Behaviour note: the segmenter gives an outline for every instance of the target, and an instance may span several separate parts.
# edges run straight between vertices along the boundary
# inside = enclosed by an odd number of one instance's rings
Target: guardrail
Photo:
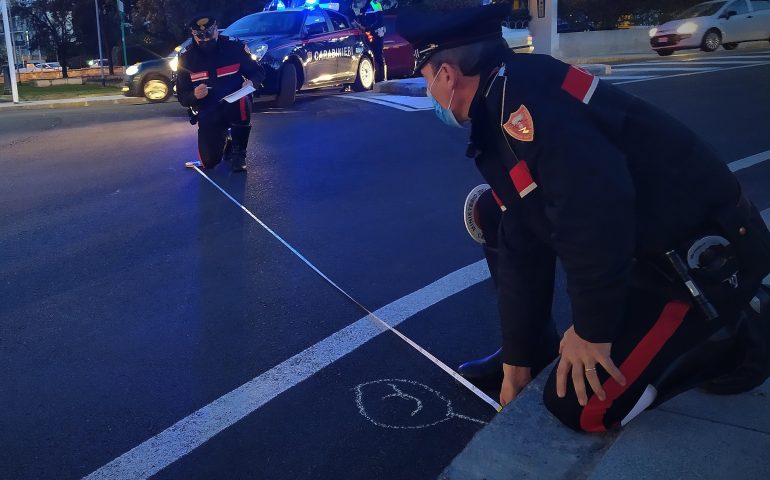
[[[45,80],[54,81],[63,79],[61,70],[43,70],[32,72],[18,72],[17,75],[18,82],[25,83],[40,80]],[[72,79],[101,77],[101,69],[98,67],[92,68],[72,69],[68,69],[68,77]],[[124,71],[123,66],[116,66],[113,73],[118,76],[122,76]],[[107,67],[104,68],[105,77],[109,75],[109,71]],[[0,74],[0,83],[4,83],[4,77]]]

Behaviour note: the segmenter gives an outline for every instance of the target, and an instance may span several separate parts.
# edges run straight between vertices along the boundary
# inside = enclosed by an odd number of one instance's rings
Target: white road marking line
[[[627,76],[610,74],[612,75],[599,76],[600,79],[607,81],[633,80],[634,79],[645,79],[652,78],[655,76],[635,75],[631,75]]]
[[[683,71],[700,72],[712,70],[714,69],[710,67],[651,67],[643,68],[639,67],[623,68],[617,68],[613,67],[613,72],[618,72],[622,73],[627,72],[660,72]]]
[[[755,63],[755,61],[747,60],[736,60],[738,61],[728,60],[723,61],[717,60],[702,60],[685,60],[679,61],[679,63],[688,65],[709,64],[750,64]],[[655,61],[650,62],[646,62],[622,64],[612,65],[613,69],[615,68],[645,66],[665,66],[676,65],[678,62]]]
[[[193,413],[87,476],[86,480],[105,479],[142,479],[152,476],[191,452],[216,435],[258,409],[282,393],[302,382],[327,366],[345,356],[387,330],[372,322],[371,317],[367,315],[269,370]],[[480,260],[440,279],[375,311],[374,315],[387,320],[389,327],[397,326],[409,318],[457,293],[488,279],[490,275],[485,260]]]
[[[760,66],[770,65],[770,62],[765,62],[763,63],[757,63],[750,65],[746,65],[713,69],[709,69],[708,71],[700,72],[690,72],[679,74],[667,75],[663,75],[645,79],[617,82],[616,85],[626,84],[672,78],[704,74],[706,73],[721,72],[740,69],[749,68]]]
[[[389,95],[375,96],[371,95],[363,95],[359,96],[355,95],[345,96],[340,98],[346,98],[364,101],[394,108],[404,111],[409,111],[411,112],[418,111],[433,110],[432,102],[426,97],[413,97],[393,95]]]
[[[736,172],[753,166],[768,160],[770,160],[770,150],[769,150],[738,160],[734,161],[728,164],[728,168],[729,168],[731,172]]]
[[[395,334],[444,371],[486,403],[499,412],[502,408],[499,404],[433,355],[406,336],[389,325],[349,294],[320,270],[297,250],[279,235],[270,228],[243,205],[236,200],[201,170],[197,167],[193,167],[198,173],[262,227],[304,263],[340,293],[368,314],[370,318]]]
[[[688,60],[683,62],[688,65],[706,65],[710,64],[715,65],[730,65],[728,64],[742,65],[740,64],[747,65],[757,63],[756,60],[691,60],[693,61]]]

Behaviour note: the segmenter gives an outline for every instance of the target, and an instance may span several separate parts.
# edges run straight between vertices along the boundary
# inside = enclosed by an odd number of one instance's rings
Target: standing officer
[[[363,9],[361,24],[369,40],[369,44],[373,55],[376,66],[376,70],[375,81],[381,81],[386,78],[386,65],[383,52],[385,31],[383,8],[379,0],[371,0]]]
[[[706,381],[713,392],[732,393],[758,386],[770,375],[770,293],[761,283],[770,271],[770,234],[754,206],[742,196],[739,184],[723,162],[687,127],[663,112],[581,70],[544,55],[514,55],[501,39],[501,19],[510,11],[507,4],[457,10],[446,15],[402,14],[398,30],[418,51],[417,67],[425,79],[437,114],[444,123],[456,127],[471,126],[469,154],[490,186],[501,212],[496,277],[503,335],[501,404],[509,404],[530,381],[534,370],[557,351],[545,352],[553,326],[551,318],[555,263],[558,257],[565,271],[574,322],[559,342],[560,360],[543,390],[546,407],[563,422],[576,430],[599,431],[625,424],[642,411]]]
[[[214,168],[221,160],[225,149],[229,129],[232,141],[229,158],[233,171],[246,171],[246,153],[251,125],[252,100],[250,94],[233,103],[223,101],[224,97],[248,85],[257,86],[266,78],[264,70],[243,43],[219,34],[216,19],[208,14],[194,17],[189,26],[194,40],[189,49],[180,55],[177,84],[178,99],[181,104],[197,112],[199,162],[189,162],[206,169]]]

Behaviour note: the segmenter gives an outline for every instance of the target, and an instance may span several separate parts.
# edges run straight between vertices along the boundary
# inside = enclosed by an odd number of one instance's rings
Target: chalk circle
[[[355,387],[356,403],[361,415],[376,426],[392,429],[420,429],[434,426],[455,418],[459,418],[482,424],[487,423],[454,413],[451,401],[435,390],[426,385],[408,379],[381,379],[360,384]]]

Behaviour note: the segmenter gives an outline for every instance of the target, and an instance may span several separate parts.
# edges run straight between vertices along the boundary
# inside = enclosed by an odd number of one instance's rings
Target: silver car
[[[707,52],[715,51],[721,45],[727,50],[735,49],[742,42],[766,40],[770,42],[770,0],[718,0],[698,4],[684,11],[673,20],[650,30],[651,46],[661,56],[669,55],[678,50],[699,48]]]

